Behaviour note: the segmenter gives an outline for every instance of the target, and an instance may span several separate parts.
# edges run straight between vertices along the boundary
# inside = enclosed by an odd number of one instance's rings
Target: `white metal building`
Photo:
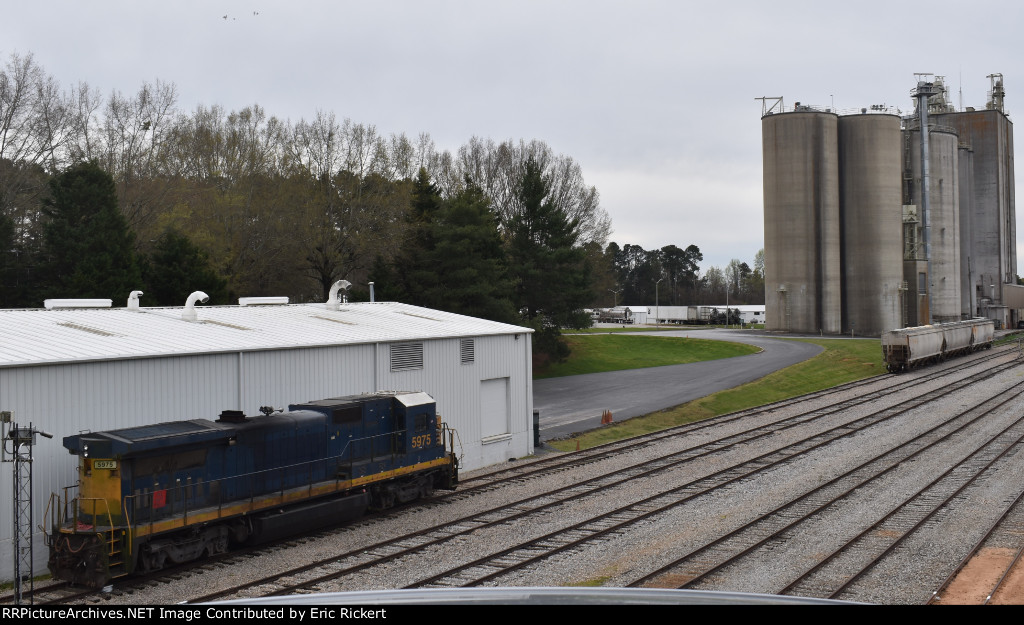
[[[649,308],[645,306],[627,306],[631,314],[632,323],[640,325],[648,324]]]
[[[100,431],[168,421],[201,418],[213,420],[226,408],[257,416],[260,406],[286,408],[288,404],[381,390],[423,390],[432,396],[443,419],[457,430],[464,471],[533,453],[531,329],[396,303],[354,303],[253,306],[197,307],[195,322],[183,318],[188,308],[0,310],[0,410],[14,411],[14,422],[54,434],[52,441],[40,437],[34,449],[33,476],[34,525],[45,525],[44,512],[51,492],[76,483],[75,460],[61,445],[63,437],[86,431]],[[0,579],[12,578],[13,513],[0,511]],[[0,479],[0,501],[13,501],[11,465],[4,465]],[[40,534],[35,542],[36,572],[45,571],[46,551]]]
[[[744,324],[761,324],[765,323],[765,314],[766,306],[762,304],[760,305],[733,305],[728,307],[739,312],[741,320]],[[724,313],[725,306],[723,306],[718,309]]]

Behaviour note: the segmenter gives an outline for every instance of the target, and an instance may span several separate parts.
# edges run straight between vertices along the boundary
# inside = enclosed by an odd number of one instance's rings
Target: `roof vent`
[[[140,304],[139,299],[144,293],[138,290],[135,290],[130,293],[127,303],[127,308],[136,311],[140,310]]]
[[[330,290],[328,299],[324,306],[331,310],[339,310],[340,306],[338,300],[339,291],[343,290],[347,290],[351,287],[351,283],[346,280],[339,280],[333,284]],[[347,304],[347,297],[345,302]]]
[[[275,305],[289,304],[289,296],[270,296],[268,297],[243,297],[238,299],[239,306]]]
[[[227,423],[243,423],[246,421],[246,417],[243,411],[237,410],[223,410],[216,422]]]
[[[197,301],[203,303],[208,302],[209,296],[201,291],[195,291],[188,298],[182,313],[182,319],[191,322],[197,321],[197,314],[195,310],[195,305]]]
[[[110,308],[112,305],[112,299],[48,299],[44,301],[44,309],[65,308]]]

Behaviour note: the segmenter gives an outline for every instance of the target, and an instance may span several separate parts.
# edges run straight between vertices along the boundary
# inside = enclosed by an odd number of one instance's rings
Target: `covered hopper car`
[[[884,360],[888,371],[897,372],[986,348],[991,348],[994,335],[994,324],[993,320],[977,318],[965,321],[937,324],[893,330],[882,335],[881,342]]]
[[[458,481],[458,459],[453,452],[454,434],[440,419],[433,399],[424,392],[383,392],[314,401],[289,407],[288,412],[263,409],[263,416],[247,417],[239,411],[224,411],[216,421],[196,419],[65,437],[63,446],[78,457],[79,483],[51,497],[47,535],[50,572],[58,579],[99,588],[115,578],[227,551],[232,544],[254,543],[358,518],[368,509],[382,509],[429,494],[436,488],[454,489]]]

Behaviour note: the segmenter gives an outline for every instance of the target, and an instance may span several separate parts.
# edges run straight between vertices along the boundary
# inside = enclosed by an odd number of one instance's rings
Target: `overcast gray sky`
[[[702,269],[738,258],[750,263],[763,240],[760,96],[783,96],[788,107],[797,101],[849,110],[882,103],[910,111],[915,71],[943,75],[963,106],[984,107],[991,73],[1005,75],[1007,113],[1015,113],[1018,96],[1024,101],[1023,3],[946,1],[750,2],[519,0],[238,1],[234,0],[106,1],[0,0],[0,56],[32,53],[46,71],[67,87],[82,80],[104,92],[134,93],[145,82],[174,82],[182,111],[216,103],[232,111],[257,103],[271,115],[295,121],[324,109],[387,133],[430,134],[439,148],[455,150],[473,136],[501,140],[539,139],[580,163],[587,183],[597,187],[615,228],[610,240],[652,248],[697,244],[706,255]]]

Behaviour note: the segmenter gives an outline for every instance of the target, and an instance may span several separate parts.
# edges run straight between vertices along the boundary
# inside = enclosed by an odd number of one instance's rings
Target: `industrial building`
[[[51,493],[76,482],[76,459],[62,447],[61,438],[79,433],[194,419],[215,420],[223,410],[237,410],[259,418],[261,405],[281,409],[296,403],[383,390],[425,391],[435,399],[442,419],[457,430],[456,450],[466,471],[533,453],[531,329],[392,302],[340,303],[332,296],[332,303],[295,305],[284,304],[163,308],[69,308],[0,310],[0,410],[12,412],[15,423],[54,434],[53,440],[39,438],[33,450],[32,490],[34,530],[48,522],[44,514]],[[7,511],[0,526],[0,579],[12,579],[12,515]],[[5,477],[0,480],[0,501],[13,502],[11,465],[5,465]],[[40,535],[36,536],[34,559],[37,572],[45,570],[46,554]]]
[[[999,327],[1015,326],[1024,307],[1024,287],[1017,287],[1012,124],[1004,109],[1003,75],[993,74],[986,108],[954,110],[941,77],[920,74],[912,94],[916,110],[907,116],[888,106],[872,106],[848,113],[797,103],[787,111],[781,98],[762,98],[767,329],[805,333],[878,335],[892,329],[980,316],[994,319]]]

